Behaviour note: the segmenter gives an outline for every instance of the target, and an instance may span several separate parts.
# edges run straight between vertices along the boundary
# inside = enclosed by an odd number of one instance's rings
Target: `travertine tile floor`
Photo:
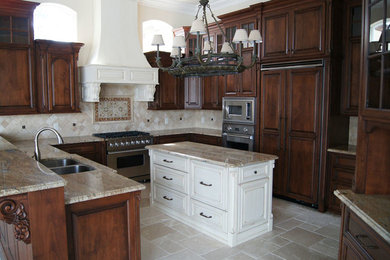
[[[166,215],[156,208],[149,205],[149,183],[147,189],[142,193],[141,210],[141,246],[142,260],[213,260],[225,259],[230,260],[275,259],[337,259],[339,237],[340,217],[330,213],[321,213],[316,210],[294,203],[274,198],[273,203],[274,226],[273,231],[235,247],[231,248]]]

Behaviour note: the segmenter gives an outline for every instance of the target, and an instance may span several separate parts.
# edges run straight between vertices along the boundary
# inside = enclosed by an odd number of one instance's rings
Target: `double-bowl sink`
[[[58,158],[54,159],[43,159],[39,161],[42,164],[54,172],[60,175],[70,174],[83,172],[95,170],[92,166],[86,165],[76,160],[67,158],[63,158],[57,159]]]

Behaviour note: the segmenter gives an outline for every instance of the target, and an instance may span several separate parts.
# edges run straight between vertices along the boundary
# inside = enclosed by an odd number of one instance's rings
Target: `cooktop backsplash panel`
[[[131,97],[104,97],[100,98],[100,102],[96,103],[95,104],[94,112],[95,116],[95,122],[99,122],[122,121],[127,121],[131,120],[132,116]]]
[[[48,126],[56,128],[64,137],[92,135],[92,133],[136,130],[148,132],[158,130],[164,130],[182,128],[193,128],[197,127],[215,129],[222,129],[222,111],[208,110],[175,110],[153,111],[147,109],[147,102],[135,102],[131,99],[131,119],[124,121],[95,121],[95,103],[80,103],[81,113],[69,114],[49,114],[29,115],[7,116],[0,116],[0,135],[11,141],[16,140],[20,140],[33,139],[35,134],[41,127]],[[122,97],[133,97],[134,95],[133,90],[128,86],[105,86],[99,98]],[[54,137],[49,133],[43,133],[43,138],[48,137]]]

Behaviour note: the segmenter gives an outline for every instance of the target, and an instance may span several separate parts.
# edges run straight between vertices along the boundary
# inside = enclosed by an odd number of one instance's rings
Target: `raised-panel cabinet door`
[[[207,77],[203,77],[203,82],[202,84],[203,91],[202,99],[203,97],[202,108],[205,109],[221,109],[221,101],[222,97],[219,92],[218,76],[211,76]]]
[[[286,164],[285,168],[286,182],[286,191],[288,196],[312,204],[316,204],[318,197],[318,187],[320,152],[320,131],[321,109],[322,75],[322,68],[311,68],[307,69],[295,69],[287,71],[286,98]]]
[[[239,185],[238,198],[239,203],[238,230],[239,232],[247,230],[256,225],[262,224],[267,222],[269,215],[269,207],[267,197],[269,193],[269,179],[265,178],[257,181],[254,181]]]
[[[312,54],[320,54],[324,53],[325,46],[325,3],[315,4],[317,5],[305,7],[294,10],[293,14],[292,29],[292,47],[291,51],[292,55],[311,53]]]
[[[289,14],[287,11],[282,13],[276,14],[275,13],[269,14],[264,14],[263,19],[263,31],[262,33],[264,41],[262,45],[262,58],[280,57],[284,57],[289,55],[289,31],[288,27],[289,21]]]
[[[224,76],[225,94],[225,96],[235,96],[239,95],[240,91],[239,79],[239,75],[235,74],[231,74],[233,75],[228,75]]]
[[[246,70],[240,74],[239,73],[239,77],[241,88],[241,93],[239,93],[243,96],[247,96],[256,97],[256,85],[257,87],[256,81],[257,67],[256,63],[252,68]],[[247,51],[243,51],[243,61],[244,65],[248,65],[251,64],[252,56],[252,50],[245,50]]]
[[[185,86],[185,102],[184,107],[187,109],[200,109],[202,106],[201,98],[202,94],[202,78],[198,77],[188,77],[184,79],[185,83],[184,88]]]
[[[277,155],[278,159],[275,163],[275,167],[273,171],[273,191],[277,194],[283,194],[284,184],[283,170],[284,154],[283,142],[284,130],[284,122],[283,118],[284,114],[284,101],[285,79],[285,71],[268,71],[262,73],[261,77],[262,81],[261,86],[261,99],[260,130],[261,134],[260,141],[260,152]]]
[[[48,102],[48,112],[63,112],[72,111],[76,110],[75,91],[74,67],[73,58],[73,54],[49,53],[48,56]]]

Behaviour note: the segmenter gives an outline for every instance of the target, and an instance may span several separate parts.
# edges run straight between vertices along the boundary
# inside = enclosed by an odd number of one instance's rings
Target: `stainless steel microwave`
[[[223,121],[226,122],[238,123],[255,124],[255,97],[223,97]]]

